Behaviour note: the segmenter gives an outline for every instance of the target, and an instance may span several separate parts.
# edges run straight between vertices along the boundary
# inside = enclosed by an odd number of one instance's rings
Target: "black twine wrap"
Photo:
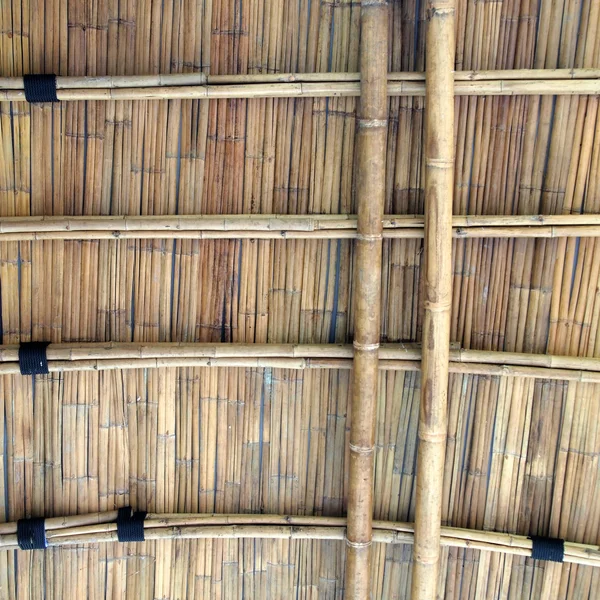
[[[21,375],[49,374],[46,350],[49,342],[29,342],[27,343],[22,343],[19,348],[19,364]]]
[[[538,560],[544,560],[562,563],[564,560],[564,539],[549,538],[536,536],[531,536],[532,543],[532,558]]]
[[[17,521],[17,539],[20,549],[25,550],[45,549],[47,545],[45,530],[45,518],[32,518],[30,519],[22,519]]]
[[[30,103],[36,103],[59,102],[56,91],[56,75],[51,74],[45,75],[34,74],[24,76],[24,88],[26,100]]]
[[[132,508],[129,506],[118,509],[117,526],[117,533],[119,542],[140,542],[144,541],[144,521],[147,513],[142,511],[132,512]]]

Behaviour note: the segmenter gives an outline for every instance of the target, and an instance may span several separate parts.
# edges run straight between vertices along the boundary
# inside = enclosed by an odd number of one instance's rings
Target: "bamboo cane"
[[[351,599],[365,599],[370,596],[373,501],[373,480],[375,421],[377,400],[381,297],[382,221],[385,198],[385,178],[388,101],[387,97],[388,9],[386,0],[369,0],[361,4],[361,34],[360,51],[361,93],[357,124],[356,192],[358,209],[354,301],[355,310],[354,329],[353,389],[351,403],[351,424],[349,440],[348,517],[346,560],[346,596]]]
[[[345,540],[347,533],[347,519],[339,517],[328,517],[256,514],[203,514],[149,513],[143,521],[145,540],[204,539],[238,539],[247,538],[280,539]],[[103,512],[46,519],[44,523],[48,548],[55,548],[78,544],[110,543],[118,541],[116,520],[118,511]],[[528,537],[514,534],[447,527],[441,527],[441,546],[465,548],[527,557],[531,557],[533,541]],[[414,525],[410,523],[385,521],[373,521],[373,542],[388,544],[412,544],[414,540]],[[600,547],[596,545],[575,543],[566,541],[564,545],[564,562],[589,566],[600,567]],[[0,548],[4,550],[17,550],[17,522],[0,524]]]
[[[139,229],[132,231],[106,230],[30,232],[0,234],[0,242],[37,242],[54,240],[75,241],[104,240],[219,240],[238,240],[247,239],[270,240],[327,240],[358,239],[357,231],[340,229],[310,231],[296,230],[239,230],[213,231],[191,230],[153,230]],[[600,237],[600,225],[596,226],[534,227],[486,227],[452,228],[453,239],[510,239],[527,238],[531,239],[554,238],[593,238]],[[386,239],[424,239],[424,232],[423,228],[408,227],[389,229],[382,231],[382,237]]]
[[[73,343],[54,343],[47,346],[46,353],[48,360],[74,362],[92,360],[192,358],[303,358],[348,359],[353,357],[353,347],[349,344],[279,344],[162,342],[158,343],[140,342],[77,342]],[[455,344],[450,344],[448,353],[451,362],[463,364],[477,363],[483,364],[540,367],[546,369],[566,369],[600,372],[600,358],[461,349]],[[380,346],[379,353],[382,360],[421,361],[421,343],[387,343]],[[14,344],[0,345],[0,363],[18,362],[19,346]]]
[[[208,84],[213,85],[251,83],[334,82],[360,82],[360,74],[355,72],[319,72],[317,73],[276,73],[207,75],[203,73],[175,73],[151,75],[92,76],[56,76],[57,89],[131,88],[138,87],[167,87],[185,85],[199,85]],[[565,80],[600,79],[600,69],[588,68],[577,68],[573,69],[532,69],[459,71],[454,73],[454,81],[521,80]],[[425,81],[425,72],[391,72],[387,74],[388,82],[401,81]],[[0,89],[24,90],[24,79],[20,77],[0,77]]]
[[[84,77],[57,77],[57,99],[64,101],[87,100],[110,100],[234,98],[360,96],[360,86],[357,73],[331,73],[252,75],[221,75],[207,76],[201,73],[153,75]],[[567,69],[524,70],[470,71],[455,73],[455,95],[594,95],[600,92],[600,71],[596,69]],[[388,73],[388,94],[392,96],[425,96],[424,73]],[[0,78],[0,101],[25,101],[22,77]]]
[[[278,83],[179,86],[127,88],[73,88],[57,90],[57,98],[61,101],[90,101],[202,99],[300,98],[337,97],[356,97],[360,95],[360,86],[357,82],[287,83]],[[600,80],[595,79],[565,80],[508,80],[489,80],[457,81],[454,87],[454,95],[459,96],[565,95],[600,95]],[[425,85],[419,81],[395,81],[388,85],[388,96],[425,96]],[[20,102],[26,100],[24,90],[5,89],[0,91],[0,102]]]
[[[267,215],[261,218],[250,215],[225,215],[221,216],[188,215],[184,216],[141,216],[137,217],[117,216],[85,217],[12,217],[0,219],[0,241],[84,240],[107,239],[357,239],[357,219],[355,215],[325,215],[313,216]],[[600,214],[580,214],[576,215],[453,216],[453,238],[527,238],[600,237]],[[391,239],[421,239],[424,234],[424,218],[420,215],[386,215],[382,217],[383,237]]]
[[[351,369],[352,345],[235,344],[136,343],[80,343],[76,344],[51,344],[47,350],[49,373],[178,367],[216,367],[314,369]],[[600,359],[591,358],[488,351],[463,350],[451,346],[449,352],[451,373],[506,377],[519,377],[594,383],[600,382]],[[380,347],[379,370],[420,371],[421,350],[418,344],[385,344]],[[0,346],[0,374],[19,374],[18,345]]]
[[[429,0],[426,46],[426,65],[425,200],[425,278],[424,292],[423,345],[421,371],[421,401],[419,421],[416,486],[415,537],[413,553],[412,596],[415,600],[433,600],[437,593],[439,574],[441,514],[444,464],[447,427],[447,398],[449,363],[450,317],[452,294],[452,208],[454,156],[454,108],[453,79],[455,44],[454,0]]]

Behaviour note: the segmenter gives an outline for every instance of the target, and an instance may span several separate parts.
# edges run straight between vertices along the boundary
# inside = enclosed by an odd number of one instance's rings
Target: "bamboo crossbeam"
[[[83,240],[116,239],[357,239],[357,216],[349,214],[333,215],[239,215],[127,216],[60,216],[0,217],[0,241]],[[505,215],[495,216],[477,215],[452,217],[453,237],[461,239],[478,238],[529,238],[600,237],[600,214],[579,214],[574,215]],[[421,239],[424,235],[424,217],[420,215],[384,215],[382,221],[383,237],[389,239]]]
[[[73,88],[57,90],[57,98],[61,101],[110,101],[139,100],[167,100],[186,99],[190,100],[275,98],[358,97],[360,93],[360,85],[356,82],[334,82],[312,83],[295,82],[297,83],[272,83],[151,87],[129,88]],[[560,95],[600,95],[600,80],[595,79],[565,80],[508,80],[489,80],[457,81],[454,88],[454,95],[461,96]],[[388,84],[388,95],[394,97],[408,97],[425,96],[425,84],[419,81],[396,81]],[[26,101],[24,90],[5,89],[0,91],[0,102],[15,101]]]
[[[347,519],[340,517],[329,517],[257,514],[224,514],[148,513],[144,522],[144,538],[149,540],[202,539],[240,539],[244,538],[318,540],[345,540],[347,535]],[[117,511],[45,519],[46,538],[49,549],[76,544],[108,543],[117,542]],[[531,557],[533,541],[528,537],[514,534],[446,527],[442,527],[440,542],[443,547],[455,547],[527,557]],[[410,523],[374,520],[372,542],[387,544],[414,544],[414,525]],[[564,541],[564,562],[596,567],[600,567],[600,546]],[[17,522],[0,523],[0,550],[17,550]]]
[[[320,72],[316,73],[277,73],[209,75],[202,73],[185,73],[142,75],[102,76],[56,76],[56,89],[134,88],[139,87],[168,87],[192,85],[215,85],[249,83],[253,84],[266,83],[285,83],[302,82],[311,83],[334,82],[360,82],[360,74],[356,72]],[[576,68],[572,69],[525,69],[503,70],[481,70],[459,71],[454,73],[454,81],[523,80],[573,80],[600,79],[600,69],[588,68]],[[425,82],[425,72],[388,72],[387,77],[388,82],[407,81]],[[24,77],[0,77],[0,90],[24,90]]]
[[[449,362],[450,316],[452,297],[452,224],[454,153],[454,102],[455,12],[454,0],[429,0],[426,39],[426,96],[425,101],[426,119],[424,148],[425,158],[425,239],[423,338],[421,370],[421,395],[418,434],[415,513],[415,533],[411,595],[414,600],[434,600],[437,596],[440,562],[441,517],[447,425],[447,401]]]
[[[91,100],[141,100],[192,99],[360,96],[360,85],[357,73],[270,74],[252,75],[207,75],[200,73],[154,75],[82,77],[57,77],[57,99],[64,101]],[[454,74],[454,95],[595,95],[600,93],[600,69],[574,69],[524,70],[474,71],[458,72]],[[387,93],[391,96],[425,96],[425,73],[387,73]],[[0,101],[25,101],[22,77],[0,78]]]
[[[353,349],[352,345],[238,344],[216,343],[199,344],[187,343],[135,343],[98,343],[50,344],[47,349],[49,371],[53,373],[173,367],[218,367],[312,369],[352,369]],[[449,349],[450,373],[473,375],[536,378],[587,383],[600,383],[600,359],[592,358],[489,351],[465,350],[452,345]],[[419,344],[381,344],[379,352],[379,370],[420,371],[421,351]],[[19,374],[18,345],[0,346],[0,375]]]
[[[345,592],[345,597],[351,600],[364,600],[370,597],[371,575],[375,430],[378,390],[379,346],[381,310],[382,222],[384,210],[386,186],[386,156],[388,103],[387,88],[388,32],[389,11],[386,0],[365,0],[361,3],[360,74],[360,99],[357,111],[356,158],[356,193],[358,210],[353,293],[354,307],[353,378],[349,443]]]

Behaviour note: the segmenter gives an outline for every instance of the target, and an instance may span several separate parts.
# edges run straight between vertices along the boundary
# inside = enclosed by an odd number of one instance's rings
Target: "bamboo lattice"
[[[0,304],[2,339],[0,371],[0,506],[7,524],[23,517],[110,513],[127,503],[157,515],[227,513],[240,521],[213,521],[205,539],[161,539],[128,546],[111,541],[62,546],[41,552],[0,551],[0,598],[128,597],[341,598],[346,590],[345,521],[348,508],[352,379],[356,248],[360,3],[344,0],[159,2],[154,0],[96,3],[11,0],[0,5],[0,100],[0,133]],[[593,568],[600,539],[598,410],[600,339],[599,168],[600,12],[595,2],[479,2],[456,0],[453,228],[447,438],[441,483],[440,598],[588,598],[600,587],[600,570]],[[374,599],[410,596],[416,465],[421,353],[412,343],[423,341],[424,259],[426,3],[388,3],[388,102],[381,286],[380,356],[373,454],[373,539],[369,587]],[[105,348],[106,357],[50,356],[51,374],[33,379],[17,375],[16,344],[30,339],[62,343],[64,352]],[[230,345],[230,356],[115,357],[118,344],[157,344],[161,342]],[[529,559],[527,534],[567,538],[586,559],[563,566]],[[28,105],[22,89],[24,73],[57,73],[60,96],[77,100],[51,105]],[[264,523],[259,514],[288,515],[297,524]],[[468,529],[477,539],[446,537],[447,527]],[[333,539],[309,539],[320,528]],[[401,358],[389,344],[405,343]]]

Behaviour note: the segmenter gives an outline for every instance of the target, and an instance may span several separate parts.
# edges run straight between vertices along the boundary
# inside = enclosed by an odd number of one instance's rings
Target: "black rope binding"
[[[30,103],[36,103],[59,102],[56,92],[56,75],[51,74],[45,75],[34,74],[34,75],[24,75],[24,88],[26,100]]]
[[[17,521],[17,539],[19,547],[23,550],[45,549],[47,545],[45,530],[45,518],[32,518],[30,519],[22,519]]]
[[[144,521],[147,513],[142,511],[132,512],[132,508],[129,506],[118,509],[117,526],[118,542],[140,542],[144,541]]]
[[[549,538],[536,536],[531,536],[532,543],[532,557],[533,559],[550,561],[562,563],[564,560],[564,539]]]
[[[19,348],[19,364],[21,375],[49,374],[46,351],[49,342],[29,342],[27,343],[22,343]]]

